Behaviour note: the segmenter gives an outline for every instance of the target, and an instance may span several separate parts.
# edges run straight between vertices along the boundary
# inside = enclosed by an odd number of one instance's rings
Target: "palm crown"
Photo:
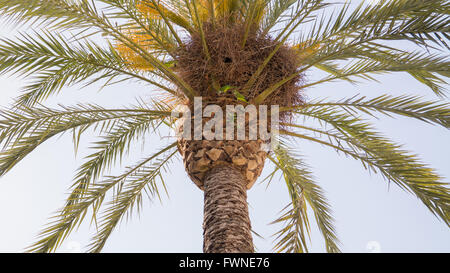
[[[449,192],[447,186],[436,173],[417,158],[376,131],[361,115],[382,116],[400,115],[449,128],[449,104],[438,100],[426,101],[413,95],[395,96],[385,94],[369,99],[362,96],[333,101],[325,100],[308,101],[302,96],[307,88],[341,79],[355,84],[359,80],[374,80],[373,75],[382,73],[405,72],[428,87],[439,97],[445,97],[445,78],[449,76],[448,45],[450,2],[442,0],[418,0],[378,1],[377,5],[362,4],[352,10],[348,4],[334,4],[320,0],[164,0],[79,0],[0,0],[1,14],[17,22],[28,22],[43,29],[32,34],[24,33],[12,40],[2,39],[0,43],[0,73],[12,72],[34,79],[17,99],[13,109],[1,111],[0,130],[0,176],[5,174],[38,146],[50,138],[67,131],[73,131],[75,144],[89,127],[105,134],[95,145],[94,150],[76,174],[69,198],[52,223],[41,232],[39,240],[28,250],[43,252],[54,251],[91,209],[100,227],[90,246],[91,251],[100,251],[111,233],[121,219],[141,204],[143,195],[158,196],[164,183],[163,174],[167,163],[178,153],[179,143],[175,142],[132,166],[117,176],[103,176],[103,172],[125,155],[131,141],[137,140],[146,132],[155,132],[162,126],[174,127],[171,112],[177,105],[190,103],[197,96],[212,98],[223,96],[237,104],[280,104],[282,115],[279,147],[265,156],[275,167],[267,179],[271,180],[276,173],[281,173],[290,195],[290,203],[276,222],[284,225],[278,233],[275,251],[307,252],[306,240],[310,225],[307,214],[309,207],[325,240],[327,252],[340,252],[330,208],[322,190],[313,179],[308,167],[292,146],[296,139],[308,140],[325,146],[361,162],[364,168],[382,174],[384,178],[418,197],[433,214],[449,225]],[[102,80],[107,85],[129,80],[138,80],[162,90],[154,100],[123,109],[106,109],[100,106],[89,104],[51,109],[40,104],[47,98],[59,92],[65,86],[82,83],[86,86]],[[318,69],[326,73],[325,78],[310,82],[303,75],[311,69]],[[251,56],[240,63],[230,54],[246,52]],[[407,41],[410,45],[404,49],[392,46],[392,41]],[[194,171],[186,167],[193,180],[202,180]],[[109,192],[113,192],[111,201],[103,202]],[[187,153],[180,151],[188,165]],[[313,125],[306,125],[303,120],[314,121]],[[334,9],[333,14],[324,13],[329,9]],[[101,45],[97,43],[99,37],[103,38]]]

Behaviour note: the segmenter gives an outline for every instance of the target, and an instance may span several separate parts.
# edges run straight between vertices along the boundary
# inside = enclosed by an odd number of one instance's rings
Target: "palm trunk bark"
[[[251,226],[248,211],[246,185],[246,180],[242,174],[231,166],[222,165],[214,168],[206,175],[204,182],[204,221],[203,225],[204,233],[204,240],[203,249],[205,253],[244,253],[253,252],[253,244],[251,232]]]

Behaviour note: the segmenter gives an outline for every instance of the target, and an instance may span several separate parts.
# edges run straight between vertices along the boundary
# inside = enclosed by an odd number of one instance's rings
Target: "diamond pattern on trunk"
[[[241,172],[247,180],[247,189],[251,188],[256,180],[261,174],[267,154],[263,149],[263,140],[226,140],[222,141],[212,140],[187,140],[181,139],[178,143],[178,147],[183,159],[186,170],[189,176],[198,187],[203,190],[203,180],[208,171],[219,165],[223,164],[230,165]]]

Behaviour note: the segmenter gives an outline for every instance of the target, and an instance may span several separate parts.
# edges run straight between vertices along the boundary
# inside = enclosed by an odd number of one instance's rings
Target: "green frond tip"
[[[406,72],[423,84],[427,85],[438,96],[445,97],[447,92],[448,62],[449,26],[449,2],[444,0],[405,0],[403,1],[378,1],[378,5],[367,5],[363,3],[352,11],[350,3],[343,4],[339,11],[322,17],[316,16],[310,31],[300,35],[299,44],[304,44],[304,50],[314,49],[314,53],[303,60],[304,67],[298,71],[302,73],[315,66],[333,75],[314,83],[307,84],[306,87],[337,79],[353,81],[353,77],[374,80],[373,75],[381,73]],[[393,40],[408,42],[410,46],[399,49],[392,44]],[[270,93],[286,80],[281,82],[263,92]],[[348,64],[343,68],[335,69],[337,64]],[[420,51],[407,52],[406,49]],[[285,80],[293,79],[295,74]]]
[[[432,169],[422,162],[417,156],[406,151],[399,145],[394,143],[373,130],[371,125],[357,117],[329,106],[323,106],[318,108],[305,108],[298,112],[301,116],[321,122],[323,126],[332,126],[332,130],[323,130],[294,125],[292,127],[316,133],[314,137],[299,132],[283,131],[283,135],[311,141],[331,148],[361,162],[366,169],[380,173],[388,182],[393,182],[404,190],[417,196],[433,214],[450,226],[450,194],[449,183],[443,182],[441,177]]]
[[[99,229],[89,246],[89,252],[100,252],[104,246],[111,233],[124,217],[128,218],[132,216],[133,211],[136,209],[138,214],[141,211],[143,202],[143,195],[146,194],[151,201],[156,197],[161,198],[157,183],[159,179],[163,188],[166,189],[162,174],[166,170],[166,166],[170,161],[178,152],[176,149],[172,151],[169,151],[154,159],[151,164],[144,165],[137,169],[125,179],[122,176],[110,178],[110,181],[122,180],[119,191],[107,205],[100,220]]]
[[[142,137],[145,137],[147,133],[152,133],[156,131],[159,126],[164,120],[157,116],[136,116],[135,119],[122,122],[111,128],[105,136],[103,136],[101,141],[95,142],[93,148],[96,152],[90,155],[86,158],[87,160],[79,169],[72,186],[73,190],[67,201],[66,207],[70,207],[79,200],[85,189],[89,187],[90,184],[95,182],[103,172],[109,170],[111,166],[118,162],[121,162],[123,158],[129,151],[131,143]]]
[[[118,109],[105,109],[101,107],[92,105],[81,105],[73,107],[64,107],[61,109],[52,109],[44,107],[35,107],[31,108],[25,106],[11,110],[6,110],[0,111],[0,155],[0,177],[6,173],[37,147],[49,139],[57,135],[73,130],[78,130],[78,134],[84,133],[87,128],[93,128],[102,131],[107,131],[119,123],[145,117],[150,119],[156,117],[162,118],[170,116],[170,112],[159,111],[155,111],[144,108]]]
[[[137,201],[139,206],[142,191],[146,192],[147,183],[151,183],[150,188],[152,192],[158,194],[156,186],[153,182],[164,168],[164,164],[168,162],[176,152],[171,152],[176,146],[175,142],[135,165],[127,169],[122,175],[115,177],[111,177],[103,181],[92,184],[87,188],[83,190],[83,194],[78,196],[78,200],[60,210],[56,215],[52,217],[52,221],[41,232],[38,237],[38,241],[26,249],[29,252],[55,252],[57,249],[76,227],[82,223],[89,209],[92,208],[93,212],[93,219],[95,221],[104,199],[111,190],[116,190],[117,194],[109,204],[118,204],[117,201],[132,202],[131,206]],[[106,236],[101,237],[101,245],[96,245],[97,249],[101,248],[112,230],[112,228],[105,228]],[[134,185],[133,183],[141,183],[144,185],[138,190],[130,192],[128,189]],[[124,201],[123,197],[122,189],[125,189],[124,193],[133,195],[132,200],[128,199]],[[120,213],[120,217],[114,222],[109,223],[115,226],[122,215]],[[123,206],[119,206],[115,209],[123,209]],[[107,223],[100,226],[109,226]],[[125,210],[130,206],[125,205]]]
[[[340,252],[339,247],[340,242],[337,237],[331,214],[331,210],[322,190],[314,181],[310,172],[298,155],[293,154],[291,146],[288,148],[283,142],[274,150],[274,157],[269,157],[272,160],[282,173],[287,185],[291,197],[290,210],[287,206],[284,214],[278,219],[274,223],[282,222],[286,224],[283,229],[276,233],[278,241],[274,248],[279,252],[307,252],[306,235],[310,233],[310,226],[307,213],[307,203],[314,213],[315,219],[320,230],[324,238],[327,252]]]
[[[384,94],[373,98],[369,98],[359,95],[346,99],[336,101],[320,100],[312,101],[304,105],[297,107],[289,107],[281,108],[280,111],[293,111],[302,114],[302,110],[308,112],[308,109],[314,110],[325,109],[326,112],[334,110],[344,110],[348,113],[358,117],[360,113],[364,113],[375,117],[377,113],[391,117],[395,117],[392,115],[398,115],[419,120],[425,122],[442,126],[450,130],[450,104],[439,100],[426,100],[421,97],[407,95],[395,96]]]
[[[87,0],[78,1],[74,0],[0,0],[0,13],[13,22],[17,24],[30,22],[36,25],[45,25],[56,28],[63,29],[72,29],[76,28],[80,29],[88,27],[93,25],[92,19],[85,15],[88,11],[93,13],[95,10]]]
[[[147,83],[156,85],[166,91],[173,93],[176,92],[156,83],[151,79],[139,74],[128,66],[126,62],[118,53],[110,43],[105,48],[87,39],[74,42],[67,42],[68,38],[59,33],[52,33],[44,31],[43,33],[34,33],[34,35],[22,33],[14,39],[0,39],[0,74],[18,75],[27,77],[32,76],[32,83],[24,87],[24,93],[17,100],[16,104],[31,106],[36,103],[41,102],[53,94],[57,93],[64,87],[84,82],[84,87],[102,80],[106,81],[136,79]]]
[[[320,52],[309,59],[305,60],[305,63],[311,63],[316,67],[327,72],[331,75],[320,80],[301,86],[304,88],[338,80],[346,80],[352,83],[358,83],[357,79],[376,81],[374,77],[376,75],[391,73],[404,72],[409,73],[412,77],[428,87],[436,94],[441,97],[445,97],[447,91],[445,87],[448,85],[444,77],[448,72],[448,68],[450,64],[448,57],[437,54],[426,53],[421,51],[413,52],[404,52],[389,50],[384,50],[379,46],[375,46],[363,45],[365,46],[354,47],[344,50],[334,57],[326,60],[319,63],[315,63],[316,59],[320,59]],[[348,61],[341,67],[336,63],[344,61]]]

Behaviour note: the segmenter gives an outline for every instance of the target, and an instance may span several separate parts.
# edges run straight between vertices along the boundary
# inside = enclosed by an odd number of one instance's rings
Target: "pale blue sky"
[[[402,191],[394,185],[389,186],[380,175],[370,174],[364,170],[359,162],[337,155],[335,151],[309,142],[299,142],[297,149],[307,158],[317,180],[324,189],[333,209],[338,233],[344,252],[366,252],[374,240],[383,252],[450,252],[450,233],[448,227],[431,214],[418,199]],[[0,180],[0,252],[19,252],[36,240],[36,236],[48,219],[63,203],[77,167],[84,162],[83,157],[89,154],[88,145],[95,140],[93,134],[87,134],[76,157],[71,140],[72,135],[68,134],[48,140]],[[161,202],[147,202],[139,218],[136,213],[131,221],[122,223],[113,234],[104,248],[104,252],[202,252],[203,193],[189,180],[179,160],[172,164],[171,171],[166,178],[170,196]],[[385,118],[375,122],[380,130],[409,149],[419,154],[424,161],[432,166],[448,181],[450,177],[449,159],[450,147],[448,130],[404,118]],[[254,238],[259,252],[271,252],[272,235],[279,227],[267,224],[278,217],[278,213],[288,202],[287,190],[282,181],[275,180],[269,187],[257,184],[248,192],[251,218],[253,229],[266,239]],[[328,84],[306,90],[307,98],[348,98],[358,93],[372,97],[384,93],[397,95],[404,94],[422,95],[430,99],[438,99],[425,87],[405,74],[376,77],[381,83],[364,83],[356,87],[346,83]],[[127,106],[134,103],[137,95],[148,99],[151,87],[135,83],[123,83],[98,92],[98,85],[83,89],[67,88],[62,95],[50,99],[45,105],[54,106],[59,103],[66,105],[89,102],[97,103],[106,107]],[[18,93],[25,81],[12,77],[1,76],[0,81],[0,107],[7,106]],[[87,244],[95,229],[84,223],[77,232],[73,232],[59,251],[76,251]],[[313,225],[311,251],[316,252],[324,251],[323,239]],[[149,152],[172,140],[155,136],[146,141],[145,151]],[[6,26],[0,28],[0,37],[11,37],[17,31]],[[143,157],[139,145],[126,163],[137,161]],[[319,76],[311,72],[308,76],[311,80]],[[264,173],[268,173],[272,166],[268,165]]]

